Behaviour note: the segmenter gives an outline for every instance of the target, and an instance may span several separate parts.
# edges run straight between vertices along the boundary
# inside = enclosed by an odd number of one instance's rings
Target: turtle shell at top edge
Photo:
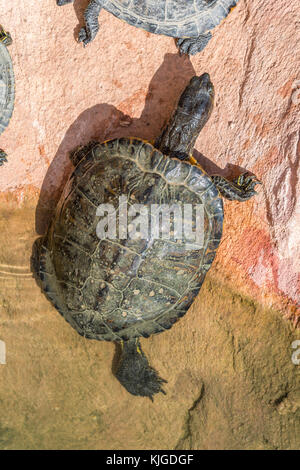
[[[177,38],[190,37],[196,37],[211,30],[221,22],[237,4],[238,0],[187,0],[184,2],[180,0],[106,0],[103,8],[133,26],[141,28],[152,33],[170,36]]]
[[[14,76],[12,62],[8,51],[6,46],[0,42],[0,134],[5,130],[9,123],[10,119],[12,115],[14,104],[14,96],[15,92],[14,85]]]
[[[142,140],[121,138],[95,145],[81,158],[65,187],[53,221],[45,238],[40,270],[44,290],[60,312],[81,335],[92,339],[118,341],[140,336],[146,337],[169,329],[187,311],[197,294],[212,263],[222,235],[223,217],[223,204],[217,190],[208,175],[198,166],[165,156],[150,144]],[[98,224],[105,212],[98,213],[100,204],[110,204],[116,211],[118,225],[121,216],[118,210],[121,196],[125,197],[122,204],[127,204],[129,212],[134,204],[158,204],[198,204],[203,206],[204,240],[202,246],[193,243],[183,235],[182,240],[156,238],[150,230],[146,237],[137,238],[123,237],[117,232],[119,237],[102,238],[97,231]],[[193,209],[193,228],[196,223],[195,213]],[[128,221],[128,228],[134,217]]]

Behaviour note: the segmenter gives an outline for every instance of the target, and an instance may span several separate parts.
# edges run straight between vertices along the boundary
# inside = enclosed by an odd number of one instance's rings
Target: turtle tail
[[[160,378],[157,372],[150,366],[146,357],[141,348],[138,338],[135,338],[122,343],[122,350],[119,364],[116,373],[115,372],[116,377],[129,393],[133,395],[149,397],[153,402],[153,395],[160,392],[166,394],[162,387],[162,384],[167,382],[164,379]]]

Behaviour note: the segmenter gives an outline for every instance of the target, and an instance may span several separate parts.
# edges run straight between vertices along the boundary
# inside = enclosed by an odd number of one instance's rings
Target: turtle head
[[[160,136],[156,141],[156,147],[161,150],[164,154],[184,160],[188,159],[193,150],[195,142],[200,132],[210,117],[213,108],[214,100],[214,87],[207,72],[202,75],[193,77],[183,92],[180,98],[176,109],[172,117]]]
[[[214,88],[208,73],[205,73],[199,77],[197,76],[193,77],[181,96],[178,105],[178,112],[179,112],[188,117],[188,120],[193,119],[201,122],[202,126],[198,130],[198,134],[209,118],[212,111],[214,100]]]

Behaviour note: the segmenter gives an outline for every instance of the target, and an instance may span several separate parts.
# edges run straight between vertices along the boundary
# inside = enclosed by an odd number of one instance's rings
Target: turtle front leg
[[[99,29],[98,17],[103,6],[106,0],[91,0],[89,4],[84,13],[85,23],[85,27],[80,30],[78,38],[78,42],[83,42],[84,46],[93,41],[97,34]]]
[[[2,166],[6,161],[7,163],[7,155],[1,148],[0,151],[0,166]]]
[[[181,38],[177,40],[177,46],[179,50],[181,55],[183,54],[194,55],[203,50],[206,46],[209,41],[212,37],[212,35],[209,31],[208,33],[202,34],[197,37],[187,38]]]
[[[12,43],[12,39],[10,33],[6,31],[2,28],[0,30],[0,42],[4,44],[6,46],[10,46]]]
[[[247,200],[254,196],[254,195],[258,193],[254,189],[257,184],[263,184],[253,175],[249,175],[249,173],[243,173],[237,178],[232,181],[229,181],[225,178],[221,176],[217,175],[210,176],[212,180],[222,196],[229,200],[234,200],[242,202]]]

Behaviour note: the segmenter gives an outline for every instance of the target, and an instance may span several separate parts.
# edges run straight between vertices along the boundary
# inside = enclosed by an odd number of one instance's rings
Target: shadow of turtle
[[[136,137],[151,141],[154,141],[168,121],[178,101],[180,95],[195,72],[188,56],[167,53],[163,62],[150,81],[145,100],[145,105],[140,117],[136,118],[129,116],[110,104],[104,103],[97,104],[81,113],[68,129],[48,169],[42,185],[36,211],[35,223],[36,232],[40,235],[44,235],[54,213],[65,182],[72,169],[72,165],[68,156],[70,152],[81,145],[85,145],[92,140],[103,141],[115,138],[126,137]],[[223,176],[235,176],[243,171],[240,167],[228,164],[222,169],[195,149],[194,156],[208,174],[219,174]],[[131,97],[123,103],[123,107],[131,108]]]
[[[75,40],[78,41],[78,35],[81,28],[85,26],[84,16],[84,12],[89,4],[91,0],[74,0],[73,4],[74,10],[78,20],[78,24],[74,27],[73,34]],[[82,43],[80,46],[83,47]],[[98,21],[101,22],[101,21],[102,20]],[[101,29],[101,24],[100,27]]]
[[[91,0],[68,0],[68,3],[67,3],[63,5],[58,5],[58,7],[62,9],[61,11],[69,6],[70,3],[72,3],[73,8],[76,15],[77,16],[78,24],[74,27],[73,34],[75,40],[78,41],[78,35],[81,28],[85,26],[84,16],[84,12],[89,4]]]
[[[121,137],[137,137],[152,141],[157,137],[169,118],[175,106],[182,91],[195,73],[193,66],[187,56],[181,57],[177,54],[166,54],[163,62],[152,78],[148,88],[145,100],[145,106],[139,118],[130,117],[112,105],[105,103],[97,104],[81,113],[68,129],[48,169],[42,185],[36,211],[36,232],[40,235],[44,234],[53,214],[67,178],[70,173],[72,166],[68,156],[75,148],[86,144],[92,140],[102,141]],[[127,102],[123,102],[123,107],[131,107],[130,97]]]

